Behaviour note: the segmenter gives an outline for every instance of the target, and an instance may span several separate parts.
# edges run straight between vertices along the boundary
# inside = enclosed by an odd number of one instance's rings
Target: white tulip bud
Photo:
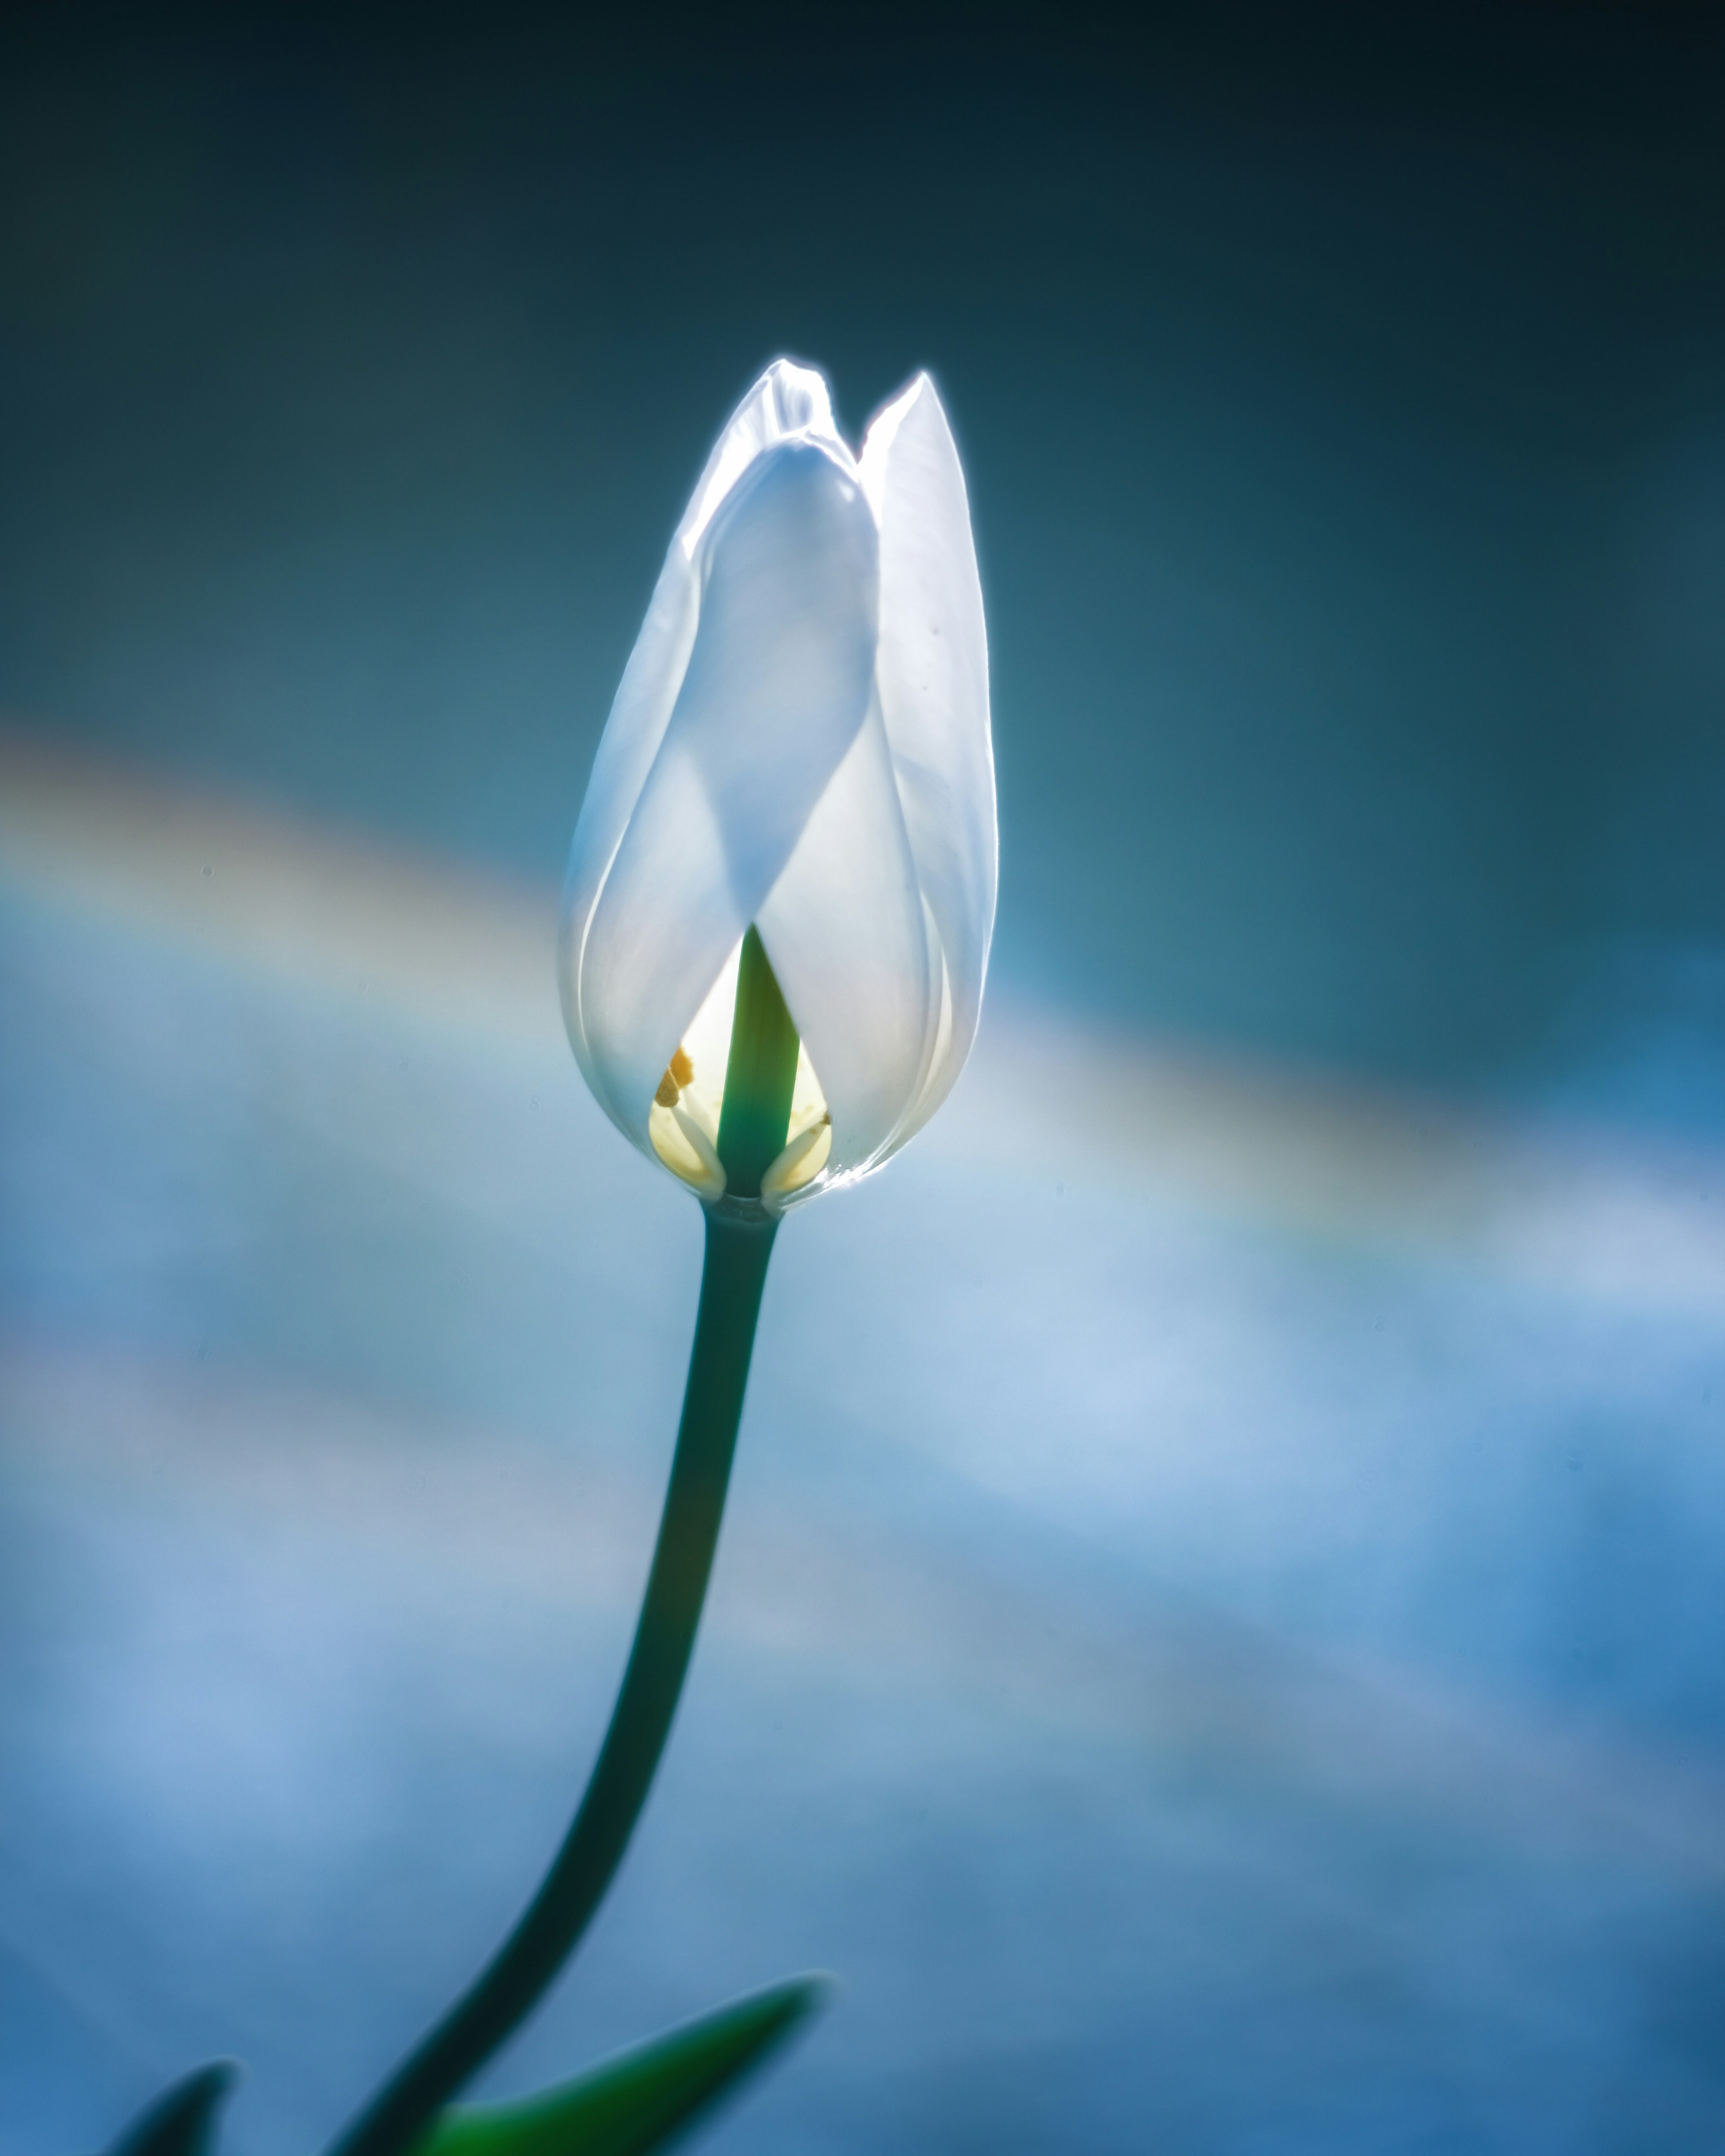
[[[776,986],[799,1043],[782,1147],[757,1178],[770,1213],[878,1168],[920,1127],[948,1092],[969,1051],[979,1012],[995,903],[997,840],[983,614],[963,481],[951,433],[931,381],[921,375],[876,418],[856,459],[837,433],[821,377],[781,360],[760,380],[719,440],[672,544],[602,739],[572,844],[562,909],[560,970],[565,1020],[583,1075],[624,1133],[710,1201],[726,1188],[720,1146],[739,974]],[[770,968],[742,954],[752,927]]]

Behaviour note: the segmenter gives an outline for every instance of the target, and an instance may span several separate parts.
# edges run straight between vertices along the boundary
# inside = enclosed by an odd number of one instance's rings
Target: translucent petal
[[[667,1061],[746,928],[757,918],[863,723],[871,693],[877,612],[877,550],[874,521],[850,459],[799,438],[758,455],[724,501],[696,552],[704,566],[697,627],[672,713],[595,901],[576,958],[575,988],[584,1065],[598,1094],[622,1127],[645,1146],[649,1107]],[[814,1061],[828,1067],[811,1035]]]
[[[720,1124],[734,1019],[741,945],[734,948],[691,1022],[683,1029],[679,1045],[687,1065],[688,1079],[680,1082],[680,1103],[696,1117],[709,1138],[716,1142]]]
[[[922,374],[876,418],[865,444],[859,470],[880,531],[880,616],[876,676],[880,708],[917,880],[934,922],[950,1004],[949,1023],[896,1142],[902,1143],[943,1100],[970,1050],[978,1017],[995,909],[998,845],[984,620],[966,490],[954,441],[932,382]]]
[[[872,702],[867,719],[810,815],[793,855],[756,919],[790,1012],[822,1081],[833,1125],[829,1166],[836,1175],[865,1168],[884,1152],[920,1094],[938,1016],[938,979],[932,985],[924,912],[880,712]]]
[[[816,440],[850,464],[833,421],[826,385],[818,373],[781,359],[756,383],[719,438],[672,542],[602,737],[572,841],[562,901],[560,971],[566,1024],[583,1070],[604,1106],[611,1106],[598,1076],[580,994],[582,950],[592,914],[647,777],[660,749],[695,643],[706,539],[718,511],[744,473],[758,457],[789,439]]]

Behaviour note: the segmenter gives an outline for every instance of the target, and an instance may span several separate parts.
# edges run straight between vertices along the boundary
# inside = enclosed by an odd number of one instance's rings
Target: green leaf
[[[524,2101],[493,2107],[447,2110],[419,2143],[414,2156],[642,2156],[661,2147],[737,2083],[823,2001],[829,1988],[822,1978],[791,1980],[734,2003],[607,2061],[583,2076]]]
[[[239,2068],[232,2061],[218,2061],[199,2069],[173,2084],[130,2125],[112,2146],[108,2156],[207,2156],[213,2147],[216,2111],[238,2077]]]

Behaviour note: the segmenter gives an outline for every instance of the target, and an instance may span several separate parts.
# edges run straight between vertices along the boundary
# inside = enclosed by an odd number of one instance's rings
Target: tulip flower
[[[572,1949],[615,1872],[652,1781],[686,1671],[717,1539],[765,1278],[778,1224],[790,1207],[879,1168],[939,1106],[966,1060],[978,1024],[996,895],[996,830],[983,608],[963,475],[934,386],[921,375],[879,415],[856,457],[838,434],[821,377],[783,360],[765,373],[720,438],[675,534],[601,742],[574,837],[562,906],[559,968],[564,1016],[582,1073],[617,1127],[704,1201],[707,1247],[688,1382],[662,1520],[632,1650],[608,1731],[573,1825],[535,1898],[486,1969],[336,2143],[332,2156],[515,2156],[614,2098],[603,2076],[509,2114],[448,2113],[444,2107],[528,2013]],[[806,1982],[720,2016],[735,2071],[817,1997]],[[686,2117],[691,2038],[655,2051],[653,2134]],[[639,2123],[618,2141],[644,2150],[653,2136]]]
[[[876,418],[856,459],[837,432],[822,377],[783,360],[762,376],[718,441],[673,541],[602,741],[573,840],[562,911],[560,973],[566,1024],[580,1066],[598,1101],[627,1137],[709,1201],[730,1189],[777,1211],[877,1168],[920,1127],[951,1090],[976,1034],[996,895],[996,828],[983,610],[963,478],[934,385],[921,375]],[[742,1191],[721,1147],[740,973],[747,984],[752,929],[798,1040],[784,1137]]]

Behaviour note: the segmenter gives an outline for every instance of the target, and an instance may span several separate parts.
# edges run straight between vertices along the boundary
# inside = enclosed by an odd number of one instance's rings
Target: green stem
[[[536,1897],[489,1966],[333,2145],[331,2156],[405,2156],[435,2116],[524,2020],[562,1968],[603,1897],[621,1859],[660,1760],[690,1660],[718,1534],[774,1225],[737,1222],[710,1211],[706,1217],[706,1260],[683,1414],[660,1532],[632,1650],[603,1743],[573,1824]]]
[[[660,1531],[629,1662],[598,1758],[571,1828],[536,1895],[490,1964],[332,2145],[329,2156],[407,2156],[439,2112],[530,2014],[581,1938],[621,1861],[663,1751],[689,1663],[716,1544],[776,1221],[757,1202],[760,1173],[785,1143],[798,1045],[764,951],[752,928],[745,942],[720,1137],[727,1196],[706,1214],[706,1260],[681,1420]]]

